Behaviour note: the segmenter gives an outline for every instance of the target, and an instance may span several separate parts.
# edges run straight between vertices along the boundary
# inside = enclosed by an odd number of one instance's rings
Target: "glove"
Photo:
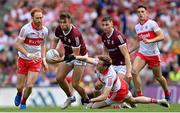
[[[66,63],[71,62],[71,61],[76,59],[76,57],[75,56],[70,54],[71,55],[65,55],[64,60]]]

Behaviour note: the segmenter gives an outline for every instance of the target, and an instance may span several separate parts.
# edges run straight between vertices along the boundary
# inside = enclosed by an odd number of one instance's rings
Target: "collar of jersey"
[[[109,71],[109,68],[106,69],[102,72],[100,73],[105,76]]]
[[[140,25],[142,25],[146,23],[149,19],[147,17],[142,24],[140,22]]]
[[[66,33],[62,30],[64,35],[67,36],[71,31],[73,26],[72,25],[71,23],[70,25],[70,30]]]
[[[112,35],[114,31],[114,28],[112,28],[112,31],[110,35],[106,37],[109,38],[112,36]]]
[[[38,31],[42,29],[42,25],[41,24],[41,29],[37,29],[35,26],[34,22],[31,23],[33,29],[37,30]]]

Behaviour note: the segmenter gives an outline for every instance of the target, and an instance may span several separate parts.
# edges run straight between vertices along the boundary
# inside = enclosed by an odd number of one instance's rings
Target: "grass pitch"
[[[171,104],[171,107],[169,108],[165,108],[161,106],[153,104],[138,104],[138,107],[137,108],[129,109],[121,109],[123,108],[116,109],[110,108],[112,107],[101,109],[86,109],[85,106],[73,107],[68,107],[67,109],[63,110],[62,111],[60,107],[48,107],[50,106],[42,107],[28,107],[27,110],[19,110],[19,108],[17,107],[8,107],[4,108],[2,107],[0,108],[0,112],[180,112],[180,104]]]

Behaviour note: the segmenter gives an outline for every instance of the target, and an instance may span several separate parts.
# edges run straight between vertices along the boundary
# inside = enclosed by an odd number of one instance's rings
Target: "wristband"
[[[29,53],[25,56],[30,57],[31,54]]]
[[[46,57],[43,57],[42,60],[46,61]]]

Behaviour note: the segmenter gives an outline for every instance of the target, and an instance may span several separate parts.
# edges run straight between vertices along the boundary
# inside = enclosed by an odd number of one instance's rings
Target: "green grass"
[[[85,107],[84,106],[74,107],[70,107],[64,110],[61,110],[60,107],[28,107],[28,109],[27,110],[23,110],[23,111],[16,107],[12,107],[0,108],[0,112],[180,112],[180,104],[171,104],[171,107],[169,108],[165,108],[158,105],[139,104],[137,108],[129,109],[114,109],[110,108],[98,109],[85,109]]]

